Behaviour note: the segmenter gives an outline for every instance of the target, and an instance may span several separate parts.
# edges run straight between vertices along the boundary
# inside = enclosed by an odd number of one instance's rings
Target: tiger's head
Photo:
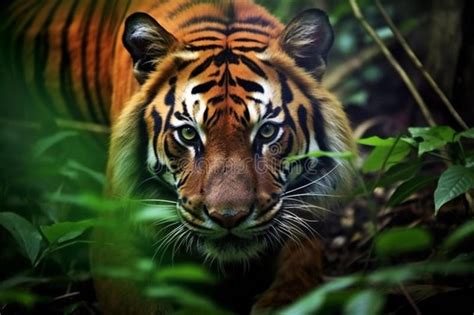
[[[307,158],[294,163],[286,163],[286,157],[316,151],[352,151],[352,141],[346,117],[336,99],[321,86],[320,81],[326,65],[326,58],[333,41],[333,32],[326,14],[316,9],[304,11],[285,27],[257,6],[257,12],[249,13],[234,7],[232,21],[217,15],[212,23],[206,23],[195,17],[182,21],[174,31],[169,31],[147,13],[134,13],[126,19],[122,42],[133,60],[133,72],[141,87],[125,107],[113,128],[110,169],[112,189],[118,193],[157,198],[165,185],[177,195],[177,210],[183,227],[193,237],[200,253],[224,262],[240,261],[257,256],[275,243],[311,228],[297,211],[312,209],[300,200],[311,199],[315,204],[325,204],[325,195],[342,186],[347,176],[347,165],[342,161],[326,158]]]

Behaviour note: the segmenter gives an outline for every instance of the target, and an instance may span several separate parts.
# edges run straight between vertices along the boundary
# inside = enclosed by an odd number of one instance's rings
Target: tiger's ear
[[[141,84],[145,81],[149,73],[154,70],[159,60],[165,56],[176,41],[175,37],[164,29],[153,17],[145,13],[138,12],[129,16],[125,22],[125,28],[122,40],[125,47],[132,57],[134,66],[134,73],[137,80]]]
[[[280,36],[280,45],[287,54],[294,59],[298,66],[303,68],[320,80],[325,71],[327,55],[333,43],[334,35],[328,16],[324,11],[317,9],[310,9],[301,13],[292,20],[285,28]]]

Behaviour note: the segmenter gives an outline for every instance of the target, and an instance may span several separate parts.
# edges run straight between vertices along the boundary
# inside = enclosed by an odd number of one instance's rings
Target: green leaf
[[[378,235],[375,241],[375,250],[378,256],[383,257],[398,256],[396,255],[428,249],[432,243],[432,238],[430,233],[423,229],[419,228],[396,228],[385,231]]]
[[[471,237],[474,236],[474,221],[470,221],[463,224],[463,225],[459,227],[447,237],[443,243],[443,248],[448,249],[448,250],[453,248],[457,246],[458,244]]]
[[[379,147],[380,146],[389,147],[393,145],[396,141],[396,138],[388,138],[384,139],[377,136],[371,136],[373,137],[359,139],[356,143],[369,146]]]
[[[33,157],[36,158],[40,156],[50,148],[57,144],[58,143],[68,138],[79,135],[79,133],[74,131],[61,131],[45,138],[39,140],[33,148]]]
[[[420,137],[424,139],[429,139],[434,138],[446,141],[446,142],[450,142],[454,141],[456,132],[451,127],[447,126],[436,126],[434,127],[413,127],[408,129],[412,137]]]
[[[159,281],[183,281],[188,282],[211,283],[215,281],[214,277],[205,269],[197,265],[184,264],[182,265],[177,265],[160,269],[156,274],[156,279]]]
[[[461,137],[470,138],[474,138],[474,128],[470,128],[472,129],[469,129],[465,131],[461,132],[457,135],[457,139],[460,139]]]
[[[392,207],[399,204],[405,200],[414,193],[428,186],[437,179],[437,176],[417,176],[405,182],[398,187],[391,196],[387,204],[390,207]]]
[[[368,156],[364,162],[362,167],[362,171],[366,173],[369,172],[375,172],[381,170],[385,162],[385,167],[387,168],[395,164],[400,162],[410,153],[411,149],[411,145],[401,141],[396,142],[398,143],[394,143],[390,146],[377,146]]]
[[[1,291],[0,292],[0,304],[17,303],[30,307],[37,301],[40,299],[37,296],[30,293],[26,291],[14,290],[3,290]]]
[[[365,290],[353,296],[347,303],[344,308],[344,314],[349,315],[372,315],[381,314],[384,304],[384,298],[382,294],[374,290],[368,289],[370,290]]]
[[[394,165],[383,174],[378,183],[377,186],[383,187],[387,187],[396,183],[403,180],[407,180],[411,178],[417,174],[421,167],[421,162],[418,160],[409,161],[397,164]]]
[[[96,171],[77,162],[73,160],[68,160],[66,165],[67,166],[65,167],[73,171],[78,171],[83,173],[87,175],[101,185],[105,184],[106,179],[103,173],[99,172]]]
[[[362,277],[358,276],[350,276],[337,279],[333,280],[323,285],[312,291],[296,301],[296,302],[286,307],[276,314],[282,315],[305,314],[316,314],[320,311],[324,304],[328,296],[332,292],[336,292],[350,287],[356,284],[361,281]]]
[[[446,126],[438,126],[434,127],[410,128],[409,129],[410,134],[415,138],[420,138],[423,140],[419,143],[418,154],[420,156],[426,152],[430,152],[437,149],[441,148],[447,144],[447,143],[456,141],[455,136],[456,132],[450,127]]]
[[[94,225],[95,221],[91,219],[73,222],[62,222],[48,226],[41,226],[41,230],[49,242],[52,243],[56,242],[61,243],[75,238],[81,235],[86,230]]]
[[[347,151],[339,152],[317,151],[312,151],[306,154],[290,156],[286,158],[286,161],[291,162],[302,159],[307,158],[312,158],[327,157],[343,159],[348,160],[352,159],[355,156],[353,152]]]
[[[152,298],[170,300],[180,304],[180,305],[191,306],[203,309],[215,310],[216,306],[211,300],[204,296],[199,295],[190,290],[183,288],[179,286],[173,286],[167,285],[165,286],[152,286],[145,289],[145,295]]]
[[[435,191],[434,197],[435,201],[435,213],[446,203],[460,195],[467,192],[474,187],[474,172],[470,169],[463,166],[457,165],[453,165],[448,168],[439,178],[438,185]]]
[[[35,227],[28,221],[22,217],[14,213],[10,212],[0,212],[0,225],[7,229],[19,245],[22,252],[30,261],[32,265],[35,262],[39,252],[42,239],[41,235]]]

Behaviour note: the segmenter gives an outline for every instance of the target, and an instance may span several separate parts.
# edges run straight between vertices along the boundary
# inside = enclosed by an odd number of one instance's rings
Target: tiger
[[[222,275],[226,283],[221,292],[224,305],[234,301],[233,310],[242,314],[262,314],[290,304],[322,283],[322,246],[313,221],[315,213],[331,205],[333,193],[347,190],[351,181],[351,167],[348,161],[331,156],[313,157],[307,154],[314,151],[355,152],[350,124],[341,104],[322,84],[328,55],[334,40],[334,33],[327,14],[319,9],[307,9],[284,25],[264,8],[250,0],[76,1],[43,1],[15,3],[13,11],[26,15],[23,24],[18,25],[17,36],[33,38],[33,45],[28,52],[34,55],[31,78],[40,78],[36,93],[54,107],[59,114],[67,112],[77,119],[110,123],[111,130],[107,169],[107,195],[158,198],[162,189],[170,189],[176,196],[176,213],[197,258],[203,261],[210,259],[222,266],[248,265],[251,271],[240,269],[230,275]],[[171,313],[169,306],[142,297],[135,285],[97,275],[94,280],[97,296],[104,314],[142,314]],[[91,264],[120,264],[133,260],[135,242],[114,237],[98,229],[91,251]],[[293,155],[303,158],[288,162]]]

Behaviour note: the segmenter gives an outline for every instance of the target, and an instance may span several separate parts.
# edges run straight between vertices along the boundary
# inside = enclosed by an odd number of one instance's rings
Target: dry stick
[[[378,9],[394,35],[410,59],[416,67],[422,74],[432,88],[436,93],[448,110],[453,116],[458,123],[465,129],[469,129],[467,125],[457,112],[452,104],[445,94],[427,71],[419,59],[413,51],[401,33],[397,28],[390,17],[385,10],[379,0],[376,0],[375,2]]]
[[[430,112],[426,104],[423,100],[415,87],[413,83],[410,79],[407,74],[396,60],[389,50],[374,30],[368,23],[361,12],[356,0],[349,0],[351,6],[355,16],[361,24],[362,26],[372,38],[379,47],[384,55],[398,74],[409,90],[415,100],[421,111],[425,119],[431,127],[436,126],[435,121]]]

